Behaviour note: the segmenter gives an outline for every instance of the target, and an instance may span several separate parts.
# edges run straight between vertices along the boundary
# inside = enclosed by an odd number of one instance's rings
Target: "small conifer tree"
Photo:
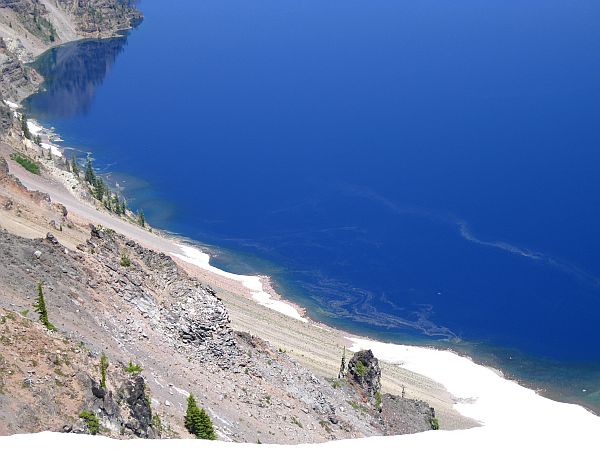
[[[145,227],[146,221],[145,223],[145,218],[143,210],[140,210],[139,214],[138,215],[138,223],[141,227]]]
[[[80,171],[75,157],[74,154],[71,159],[71,166],[72,172],[76,175],[78,175]]]
[[[31,134],[28,126],[26,113],[25,115],[24,112],[21,116],[21,126],[23,133],[23,134],[26,139],[31,139]]]
[[[201,439],[214,440],[216,439],[216,436],[212,422],[209,416],[202,407],[200,410],[200,421],[199,434]]]
[[[190,433],[195,434],[194,432],[195,428],[193,426],[193,417],[194,413],[198,410],[198,407],[194,395],[190,394],[187,399],[187,405],[186,414],[184,418],[184,424],[186,428]]]
[[[96,178],[92,165],[91,160],[92,159],[88,156],[86,164],[85,173],[85,181],[90,184],[94,186]]]
[[[93,186],[94,184],[93,194],[96,199],[100,201],[102,201],[105,195],[106,191],[106,187],[104,181],[99,177],[95,176],[94,179]]]
[[[56,331],[56,327],[51,323],[49,322],[47,309],[46,307],[42,283],[40,282],[37,287],[38,294],[34,308],[38,312],[40,321],[47,329],[52,331]]]
[[[215,440],[216,438],[212,422],[210,418],[204,409],[198,407],[194,397],[192,394],[188,397],[186,414],[184,418],[184,423],[187,430],[198,438],[201,439]]]
[[[110,209],[117,214],[121,215],[120,209],[120,205],[118,195],[117,193],[114,193],[111,200],[111,207]]]
[[[109,364],[109,362],[107,357],[103,352],[100,359],[100,370],[101,374],[100,387],[104,389],[106,388],[106,375]]]

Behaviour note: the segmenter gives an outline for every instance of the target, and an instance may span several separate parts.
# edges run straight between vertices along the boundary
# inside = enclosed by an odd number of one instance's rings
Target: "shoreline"
[[[294,356],[319,373],[319,358],[331,358],[331,349],[326,356],[300,353],[307,350],[299,344],[297,350],[288,339],[314,340],[323,344],[329,339],[338,352],[344,344],[354,351],[364,348],[371,348],[377,357],[386,362],[386,369],[395,368],[406,377],[408,372],[422,376],[445,389],[450,397],[438,399],[435,409],[457,421],[454,433],[466,434],[471,430],[487,430],[508,433],[524,420],[530,427],[532,423],[517,413],[518,421],[514,420],[516,410],[528,410],[527,414],[539,416],[540,426],[546,423],[568,424],[568,431],[600,428],[600,419],[582,406],[559,402],[544,397],[512,380],[507,379],[496,369],[477,364],[469,357],[460,355],[452,351],[409,345],[386,343],[348,333],[305,317],[306,310],[280,296],[273,288],[268,277],[234,274],[210,265],[210,255],[181,238],[159,230],[144,230],[113,215],[72,194],[72,199],[83,207],[74,213],[85,221],[96,223],[99,216],[105,223],[121,222],[123,230],[116,230],[135,240],[139,238],[132,228],[144,235],[143,244],[175,257],[180,266],[206,280],[212,288],[216,283],[218,292],[238,298],[225,300],[228,310],[235,309],[232,318],[238,328],[250,329],[276,346],[279,340]],[[449,411],[444,411],[442,404],[450,402],[456,413],[472,421],[461,422]],[[384,389],[397,394],[401,385],[392,383],[389,378],[383,381]],[[49,173],[69,194],[67,182]],[[100,215],[93,218],[84,212],[88,208],[94,208]],[[320,374],[331,374],[331,367],[320,367]],[[423,391],[429,389],[428,383],[420,379],[416,384],[421,383]],[[36,189],[40,185],[32,185],[30,179],[24,181],[25,186]],[[283,336],[283,331],[274,331],[276,324],[290,336]],[[309,332],[315,329],[320,330],[317,338]],[[471,431],[474,440],[482,431]],[[339,360],[334,359],[334,371]],[[258,312],[261,318],[251,317]],[[233,308],[240,302],[247,304]],[[569,424],[570,418],[577,419]],[[478,421],[483,427],[475,426]],[[486,440],[491,437],[484,433]],[[38,133],[45,130],[41,126]],[[433,395],[441,395],[439,390]]]

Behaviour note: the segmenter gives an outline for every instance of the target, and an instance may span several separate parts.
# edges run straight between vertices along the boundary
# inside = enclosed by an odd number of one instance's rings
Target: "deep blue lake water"
[[[600,40],[600,3],[596,1],[520,0],[399,1],[367,0],[162,1],[145,0],[141,5],[147,19],[124,39],[68,45],[45,54],[37,64],[47,79],[47,90],[29,100],[30,114],[60,131],[67,144],[93,153],[96,166],[123,186],[131,207],[143,209],[151,224],[215,246],[216,264],[233,271],[270,273],[284,294],[309,307],[310,316],[344,328],[395,341],[414,340],[447,344],[504,368],[511,375],[550,390],[560,398],[600,406]]]

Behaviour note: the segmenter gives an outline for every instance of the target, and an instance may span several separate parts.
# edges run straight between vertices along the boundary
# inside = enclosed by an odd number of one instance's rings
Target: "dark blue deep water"
[[[46,91],[29,99],[30,114],[60,131],[67,144],[93,153],[97,167],[123,186],[131,207],[143,208],[150,223],[216,247],[218,265],[234,271],[271,273],[282,291],[307,307],[312,318],[388,340],[437,342],[468,352],[560,398],[600,406],[600,1],[459,0],[451,2],[438,0],[260,0],[145,0],[141,5],[147,20],[123,39],[67,45],[43,55],[37,65],[47,78]]]

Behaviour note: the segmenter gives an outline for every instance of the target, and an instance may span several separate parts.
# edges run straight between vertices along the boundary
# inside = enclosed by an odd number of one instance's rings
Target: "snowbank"
[[[600,418],[579,405],[562,403],[545,398],[513,381],[508,380],[492,369],[476,364],[471,360],[451,352],[413,346],[390,344],[363,339],[349,338],[354,344],[350,350],[371,349],[378,358],[433,379],[443,385],[457,400],[455,407],[461,414],[481,422],[481,427],[444,433],[427,433],[413,441],[415,445],[425,442],[448,445],[452,443],[452,448],[493,448],[511,445],[522,449],[526,443],[534,448],[560,448],[568,445],[578,449],[591,448],[600,449]],[[423,447],[406,447],[401,448],[419,448]]]

